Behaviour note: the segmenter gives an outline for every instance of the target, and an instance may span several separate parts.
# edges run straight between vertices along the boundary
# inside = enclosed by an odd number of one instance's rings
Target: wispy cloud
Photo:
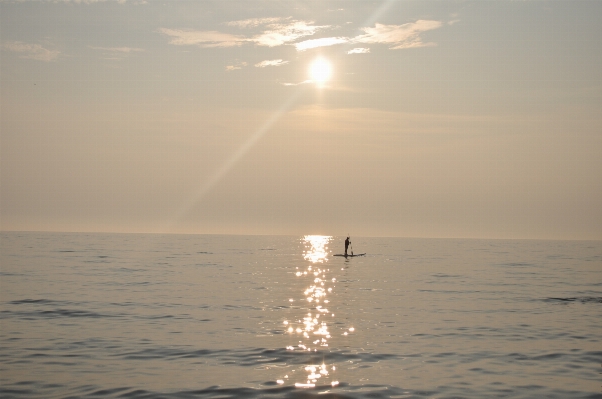
[[[19,57],[22,58],[31,59],[48,62],[56,60],[61,51],[55,50],[50,50],[43,47],[39,44],[34,44],[26,43],[18,41],[11,41],[9,42],[5,42],[2,46],[3,49],[14,52],[19,53]]]
[[[179,45],[197,45],[201,47],[211,48],[212,47],[228,47],[239,46],[246,41],[249,41],[243,36],[235,35],[213,31],[201,31],[185,30],[161,28],[160,30],[162,33],[171,37],[170,44]]]
[[[275,66],[279,66],[284,65],[289,63],[289,61],[284,61],[281,59],[278,59],[274,60],[265,60],[255,64],[255,67],[260,67]]]
[[[297,51],[302,51],[314,48],[346,43],[363,43],[386,44],[391,45],[390,49],[399,49],[432,46],[436,44],[431,42],[424,43],[419,35],[424,31],[436,29],[442,26],[441,21],[419,20],[413,23],[408,23],[401,25],[387,25],[376,23],[374,28],[370,27],[360,28],[366,33],[353,38],[341,37],[332,37],[306,40],[295,44]],[[348,54],[363,54],[371,52],[369,48],[358,48],[348,51]]]
[[[248,38],[247,41],[254,42],[257,44],[272,47],[289,43],[306,36],[312,35],[319,30],[327,28],[330,26],[314,26],[313,22],[293,20],[291,16],[286,18],[258,18],[235,21],[228,22],[227,26],[235,26],[241,28],[250,28],[263,27],[263,32]]]
[[[245,43],[254,43],[261,46],[274,47],[284,45],[294,45],[299,52],[315,48],[347,43],[389,44],[391,49],[399,49],[430,46],[436,45],[432,42],[424,43],[419,35],[425,31],[436,29],[442,26],[441,21],[424,20],[398,25],[387,25],[376,23],[374,27],[360,28],[365,33],[352,38],[346,37],[330,37],[297,41],[305,37],[314,35],[318,31],[329,29],[331,25],[316,25],[311,21],[300,21],[294,20],[290,18],[259,18],[227,22],[226,25],[244,29],[260,27],[260,33],[251,36],[239,35],[214,31],[201,31],[161,28],[160,32],[171,37],[170,43],[176,45],[195,45],[206,48],[217,47],[230,47],[239,46]],[[369,49],[359,47],[348,52],[350,54],[369,53]]]
[[[239,70],[248,65],[247,62],[242,62],[235,65],[229,65],[225,67],[226,71],[232,71]]]
[[[175,29],[161,28],[160,32],[171,37],[170,44],[179,45],[196,45],[202,47],[228,47],[239,46],[246,42],[251,42],[263,46],[273,47],[291,43],[300,38],[312,35],[319,30],[327,28],[329,26],[316,26],[311,22],[277,18],[263,18],[259,19],[254,19],[229,22],[228,25],[243,28],[263,26],[263,32],[252,36],[237,35],[215,31],[202,31]]]
[[[312,39],[303,41],[295,44],[297,51],[302,51],[314,48],[320,47],[331,46],[336,44],[340,44],[349,42],[349,38],[341,37],[327,37],[329,38]]]
[[[259,26],[266,25],[274,24],[280,21],[289,19],[291,18],[282,19],[284,18],[273,17],[275,18],[256,18],[243,20],[233,21],[227,22],[226,25],[231,26],[235,26],[241,28],[250,28]]]
[[[287,24],[274,24],[268,25],[268,29],[262,33],[253,37],[250,40],[260,45],[272,47],[289,43],[303,37],[313,35],[319,30],[327,28],[330,26],[320,26],[310,25],[314,22],[298,21],[292,21]]]
[[[370,49],[368,48],[355,48],[353,49],[348,51],[347,54],[365,54],[370,53]]]
[[[311,80],[307,80],[297,83],[282,83],[283,86],[296,86],[300,85],[313,83],[313,81]]]
[[[430,30],[436,29],[442,26],[441,21],[425,20],[419,20],[413,23],[408,23],[401,25],[387,25],[376,23],[374,28],[369,27],[361,29],[366,33],[353,38],[353,41],[360,43],[378,43],[391,44],[390,49],[399,49],[421,47],[433,45],[435,43],[423,43],[420,37],[420,33]]]
[[[101,50],[111,52],[125,53],[138,52],[144,52],[145,50],[140,48],[122,47],[101,47],[89,46],[89,48],[96,50]]]

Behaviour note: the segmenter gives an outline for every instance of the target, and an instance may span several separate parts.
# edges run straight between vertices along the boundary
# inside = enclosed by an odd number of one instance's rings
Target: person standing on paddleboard
[[[345,241],[345,256],[348,256],[348,248],[350,244],[350,238],[348,235]]]

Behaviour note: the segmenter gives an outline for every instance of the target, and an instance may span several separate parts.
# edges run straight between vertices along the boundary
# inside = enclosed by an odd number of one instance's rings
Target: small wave
[[[131,273],[136,272],[147,272],[147,270],[140,268],[135,268],[121,267],[114,270],[121,272],[127,272]]]
[[[506,386],[500,383],[494,383],[497,387],[490,387],[486,390],[476,390],[465,387],[460,391],[455,387],[441,385],[437,390],[419,389],[406,389],[390,385],[368,384],[356,386],[341,382],[336,388],[329,385],[319,385],[315,387],[302,389],[289,385],[279,386],[273,381],[267,381],[259,383],[260,387],[229,387],[211,386],[203,389],[185,390],[180,390],[169,392],[160,392],[137,387],[101,387],[90,385],[84,385],[65,391],[65,387],[57,384],[41,384],[31,381],[23,383],[0,387],[0,394],[4,397],[24,398],[41,397],[40,392],[45,392],[54,397],[59,389],[63,397],[94,398],[164,399],[218,398],[223,399],[246,398],[323,399],[359,399],[410,398],[455,397],[538,397],[588,399],[600,398],[599,393],[582,392],[563,390],[558,389],[548,390],[543,386],[535,384],[514,386]]]
[[[7,302],[11,305],[35,305],[25,309],[21,308],[18,310],[4,310],[0,311],[0,318],[4,319],[11,318],[31,319],[44,318],[128,318],[147,320],[168,319],[180,320],[192,319],[191,315],[183,314],[166,314],[140,315],[125,313],[109,313],[105,312],[101,313],[88,310],[75,309],[71,307],[87,306],[83,303],[67,301],[58,301],[46,299],[24,299]],[[110,303],[111,306],[128,307],[136,307],[138,304],[131,302],[124,302],[122,303]],[[208,306],[201,306],[202,309]],[[201,321],[207,321],[207,319]]]
[[[540,354],[528,354],[515,352],[500,356],[511,359],[510,362],[517,361],[558,361],[562,360],[568,366],[581,363],[590,364],[602,363],[602,351],[576,351],[573,353],[559,352],[555,352]]]
[[[262,310],[261,308],[248,305],[224,305],[224,310]]]
[[[201,358],[213,358],[222,363],[253,367],[266,364],[305,364],[314,357],[317,362],[344,362],[351,361],[358,362],[377,363],[381,361],[399,358],[401,356],[387,353],[351,352],[334,351],[326,353],[314,354],[299,350],[255,348],[234,351],[221,349],[205,349],[191,350],[183,348],[149,348],[140,351],[117,355],[129,359],[165,359],[184,358],[188,359]]]
[[[371,398],[375,399],[397,397],[408,397],[409,391],[388,385],[368,384],[361,386],[351,386],[343,381],[335,388],[329,385],[319,385],[312,388],[300,389],[293,386],[279,386],[272,380],[261,383],[262,388],[238,387],[228,388],[216,386],[212,386],[204,389],[184,390],[173,392],[156,392],[144,389],[138,389],[130,387],[122,387],[91,390],[89,386],[84,390],[88,392],[83,397],[95,398],[100,397],[112,397],[138,399],[171,398],[177,399],[208,398],[230,399],[237,398],[273,398],[296,399],[340,399]],[[414,391],[412,397],[421,398],[431,397],[437,393],[436,391]]]
[[[0,271],[0,276],[23,276],[26,274],[21,273],[17,273],[3,272]]]
[[[149,348],[142,350],[116,354],[113,356],[131,360],[140,360],[159,359],[168,360],[180,358],[218,358],[230,351],[226,350],[213,350],[207,349],[191,350],[168,348]]]
[[[56,301],[45,299],[24,299],[22,300],[17,300],[11,301],[8,303],[14,305],[25,304],[54,304],[58,302]]]
[[[54,300],[43,298],[35,299],[29,298],[24,299],[11,301],[6,304],[13,305],[39,305],[40,309],[45,306],[64,307],[86,306],[90,303],[85,302],[73,301],[66,301]],[[32,307],[30,308],[35,308],[38,306]]]
[[[536,266],[535,264],[523,262],[508,262],[510,263],[505,263],[497,264],[497,266],[501,266],[518,267],[532,267]]]
[[[15,317],[22,319],[28,320],[40,318],[55,318],[59,317],[76,318],[101,318],[120,317],[117,315],[112,315],[80,310],[66,309],[56,309],[52,310],[21,311],[0,311],[0,318],[8,318]]]
[[[465,277],[461,275],[448,274],[440,273],[436,273],[438,274],[433,274],[432,277],[441,278],[454,278]]]
[[[353,399],[368,398],[372,399],[391,398],[429,398],[441,395],[445,391],[447,397],[463,397],[451,387],[442,386],[439,390],[410,390],[388,385],[368,384],[361,386],[351,386],[345,383],[341,383],[334,389],[328,385],[317,386],[309,389],[299,389],[292,386],[275,386],[272,381],[263,383],[264,388],[229,388],[211,387],[199,390],[182,391],[171,393],[159,393],[142,390],[132,390],[117,397],[137,399],[158,398],[175,398],[179,399],[200,398],[218,398],[222,399],[241,398],[274,398],[297,399]],[[503,396],[519,392],[542,393],[545,387],[533,384],[495,390]],[[577,392],[554,390],[552,397],[557,398],[569,397],[578,398],[600,398],[599,394],[590,395]],[[106,395],[94,395],[90,397],[106,396]]]
[[[223,364],[236,365],[247,367],[255,367],[259,365],[274,364],[286,364],[290,365],[305,364],[309,361],[321,362],[345,362],[350,361],[372,363],[399,358],[399,355],[380,353],[359,352],[355,353],[351,352],[335,351],[324,353],[311,353],[300,350],[254,348],[237,350],[217,349],[195,349],[184,347],[175,348],[167,347],[155,347],[140,350],[113,354],[117,357],[130,360],[137,360],[160,359],[164,360],[183,359],[213,359]]]
[[[278,386],[274,387],[274,382],[269,381],[262,384],[265,388],[249,388],[245,387],[229,388],[222,388],[214,386],[203,389],[181,391],[169,393],[164,393],[154,392],[142,389],[122,388],[105,389],[99,390],[90,393],[85,397],[105,397],[109,396],[122,398],[137,399],[164,398],[186,399],[193,398],[218,398],[222,399],[239,398],[275,398],[298,399],[312,398],[337,399],[349,399],[356,398],[359,396],[341,392],[329,392],[333,388],[327,385],[319,386],[309,390],[302,390],[298,389],[293,386]],[[390,395],[370,395],[370,397],[379,398],[388,398]],[[341,384],[343,388],[347,385]]]
[[[132,302],[114,302],[110,303],[111,306],[130,307],[134,307],[139,305],[138,303]]]
[[[579,302],[584,304],[589,303],[602,303],[602,297],[550,297],[543,300],[546,302],[553,302],[564,303]]]

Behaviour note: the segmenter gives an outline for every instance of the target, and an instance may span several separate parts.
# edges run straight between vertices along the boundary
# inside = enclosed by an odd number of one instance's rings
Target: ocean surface
[[[0,397],[5,398],[496,398],[602,398],[602,241],[469,240],[463,239],[352,238],[352,249],[366,256],[349,258],[331,256],[343,252],[344,237],[37,233],[8,232],[0,234]]]

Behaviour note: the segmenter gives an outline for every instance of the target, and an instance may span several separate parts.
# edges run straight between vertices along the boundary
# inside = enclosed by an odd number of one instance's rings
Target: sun
[[[312,81],[320,85],[324,84],[327,81],[331,78],[332,72],[332,67],[331,63],[327,60],[323,58],[318,58],[311,63],[309,71],[310,77]]]

